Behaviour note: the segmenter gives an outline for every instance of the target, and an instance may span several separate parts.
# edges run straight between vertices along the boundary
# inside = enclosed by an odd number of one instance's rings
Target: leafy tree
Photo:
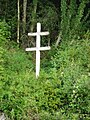
[[[61,0],[61,17],[60,30],[58,38],[56,44],[57,47],[59,43],[62,38],[62,41],[66,41],[70,40],[74,38],[78,38],[82,36],[84,31],[81,31],[85,29],[81,29],[85,26],[82,24],[85,24],[83,21],[89,13],[88,14],[84,14],[84,13],[86,6],[89,2],[88,0],[83,0],[78,3],[77,4],[77,0],[70,0],[68,3],[67,0]]]

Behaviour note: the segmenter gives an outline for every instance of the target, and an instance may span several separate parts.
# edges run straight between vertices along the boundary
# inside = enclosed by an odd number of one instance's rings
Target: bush
[[[7,38],[8,40],[10,36],[9,27],[5,21],[1,21],[0,19],[0,82],[2,80],[4,73],[4,63],[5,61],[4,54],[6,54],[6,50],[5,45],[7,41]]]
[[[90,111],[90,94],[89,96],[90,88],[89,84],[90,72],[90,43],[89,39],[85,40],[79,40],[73,41],[69,43],[65,45],[65,41],[63,45],[63,42],[62,44],[58,51],[54,56],[52,59],[51,64],[53,69],[55,69],[58,77],[60,79],[63,86],[63,90],[66,91],[67,95],[67,97],[63,97],[68,100],[68,104],[69,105],[65,106],[64,110],[68,110],[73,112],[74,113],[79,113],[79,117],[83,117],[81,118],[84,119],[84,117],[89,115]],[[65,46],[67,45],[67,47]],[[88,117],[87,119],[89,119]]]
[[[23,71],[34,69],[33,64],[34,63],[30,62],[32,59],[31,55],[29,54],[27,54],[22,50],[15,48],[11,48],[13,49],[10,49],[9,53],[8,51],[5,57],[6,58],[5,62],[6,60],[5,66],[6,70],[12,72],[19,73]]]
[[[4,54],[6,54],[6,47],[5,49],[6,39],[8,39],[10,36],[10,32],[8,31],[9,27],[5,21],[1,21],[0,19],[0,87],[1,85],[2,80],[4,77],[4,71],[5,73],[4,68],[4,63],[5,61]]]
[[[26,116],[26,112],[29,106],[30,92],[31,89],[30,88],[29,78],[31,78],[31,80],[35,79],[35,78],[31,76],[34,76],[32,71],[33,67],[33,64],[30,62],[31,56],[26,54],[24,51],[19,49],[20,48],[15,47],[11,48],[5,52],[7,53],[5,54],[4,55],[4,65],[3,63],[4,69],[4,77],[0,83],[1,90],[0,93],[0,110],[1,110],[8,115],[10,119],[18,119],[16,120],[23,119],[27,119]],[[13,47],[13,44],[12,45]]]
[[[0,45],[1,45],[5,44],[7,40],[5,40],[10,38],[10,30],[9,32],[10,26],[8,26],[8,24],[4,21],[0,21]]]

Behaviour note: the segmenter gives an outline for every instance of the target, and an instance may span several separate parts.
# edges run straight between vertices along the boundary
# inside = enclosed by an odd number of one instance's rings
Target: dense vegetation
[[[45,0],[45,3],[41,0],[37,2],[37,1],[33,0],[31,3],[27,0],[27,19],[25,31],[23,32],[24,27],[22,24],[23,22],[20,18],[20,38],[19,44],[15,42],[17,37],[16,35],[17,15],[16,0],[9,1],[4,0],[5,4],[3,4],[3,0],[1,0],[0,9],[1,14],[0,27],[0,114],[5,112],[6,120],[90,120],[90,30],[89,26],[90,22],[89,16],[90,18],[89,1],[87,0],[83,0],[79,1],[75,0],[66,1],[66,0],[57,1],[57,2],[53,1],[49,1]],[[26,53],[24,49],[27,46],[32,46],[30,40],[27,36],[27,34],[31,29],[35,30],[36,25],[35,25],[38,21],[42,23],[42,30],[50,30],[50,35],[47,39],[51,41],[51,50],[47,52],[41,52],[41,68],[40,75],[38,79],[35,78],[35,53],[30,52]],[[42,45],[46,45],[47,41],[45,36],[42,39]],[[22,3],[20,3],[20,8],[22,13]],[[33,9],[37,9],[36,13]],[[34,41],[31,37],[31,39],[34,44]],[[38,9],[36,8],[37,3]]]

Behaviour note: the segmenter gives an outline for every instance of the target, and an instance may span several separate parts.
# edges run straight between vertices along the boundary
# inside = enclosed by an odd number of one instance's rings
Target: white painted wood
[[[46,47],[41,47],[38,49],[42,51],[45,50],[50,50],[50,46]]]
[[[38,49],[36,48],[26,48],[26,51],[36,51]]]
[[[49,32],[37,32],[35,33],[28,33],[28,36],[35,36],[39,35],[44,36],[45,35],[49,35]]]
[[[26,48],[26,51],[36,51],[36,78],[38,78],[40,70],[40,49],[41,51],[46,50],[50,50],[50,46],[44,47],[40,47],[40,36],[47,35],[50,33],[48,32],[41,32],[41,24],[39,23],[37,23],[37,32],[35,33],[28,33],[28,36],[36,36],[36,47],[32,48]]]
[[[39,75],[40,67],[40,49],[39,51],[40,45],[40,35],[38,33],[37,35],[36,38],[37,36],[36,41],[36,49],[37,47],[36,54],[36,79]],[[41,24],[39,23],[37,23],[37,32],[40,32],[41,30]]]
[[[41,51],[46,50],[50,50],[50,46],[46,47],[35,48],[37,47],[33,48],[26,48],[26,51],[36,51],[38,49]]]

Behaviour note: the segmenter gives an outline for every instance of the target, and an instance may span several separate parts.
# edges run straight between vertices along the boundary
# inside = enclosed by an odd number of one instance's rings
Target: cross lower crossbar
[[[46,50],[50,50],[50,46],[46,47],[35,48],[37,47],[33,48],[26,48],[26,51],[33,51],[40,50],[41,51]]]

